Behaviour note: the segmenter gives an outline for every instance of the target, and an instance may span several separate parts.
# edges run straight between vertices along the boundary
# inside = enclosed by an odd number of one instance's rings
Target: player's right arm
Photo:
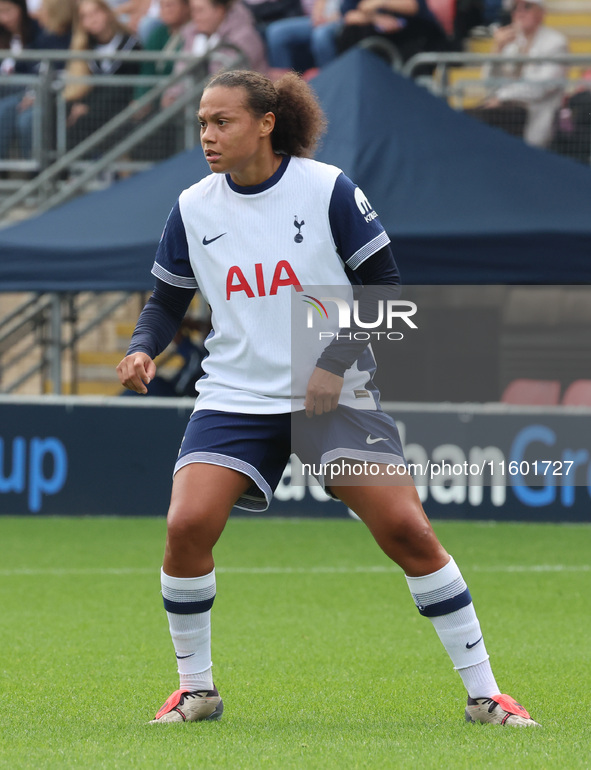
[[[140,314],[127,354],[117,367],[118,378],[124,387],[142,394],[147,393],[147,386],[156,374],[156,367],[154,360],[172,341],[185,315],[197,288],[197,283],[190,264],[186,234],[178,202],[169,215],[157,252],[152,272],[156,279],[154,291]]]
[[[142,394],[147,393],[147,386],[156,374],[156,366],[153,360],[173,341],[195,293],[195,289],[187,289],[169,285],[157,278],[154,290],[139,317],[127,354],[117,367],[117,372],[121,383],[124,387]]]

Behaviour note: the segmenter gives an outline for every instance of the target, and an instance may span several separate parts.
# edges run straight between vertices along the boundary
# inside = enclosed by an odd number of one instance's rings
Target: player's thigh
[[[449,557],[437,538],[425,513],[410,474],[400,473],[392,480],[377,482],[373,476],[341,479],[337,476],[331,487],[331,492],[356,513],[367,526],[381,548],[409,574],[417,571],[422,574],[424,568],[431,572],[445,565]],[[388,466],[382,466],[385,472]]]
[[[223,530],[233,506],[240,497],[252,484],[251,479],[244,474],[228,467],[205,463],[194,462],[186,465],[177,471],[174,478],[167,521],[169,535],[181,540],[186,537],[188,542],[197,539],[208,547],[213,547]]]
[[[424,526],[430,527],[411,476],[403,471],[393,479],[385,475],[387,466],[374,464],[375,469],[383,469],[384,473],[377,477],[373,475],[339,475],[333,471],[333,479],[330,484],[330,491],[343,502],[361,518],[373,532],[403,533]],[[333,467],[339,467],[337,462]]]

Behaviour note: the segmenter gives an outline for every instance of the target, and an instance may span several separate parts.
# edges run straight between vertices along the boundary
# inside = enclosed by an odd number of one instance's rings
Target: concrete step
[[[591,54],[591,26],[582,30],[574,30],[570,36],[565,29],[561,30],[568,37],[569,51],[572,54]],[[493,44],[491,37],[469,37],[466,43],[466,51],[470,53],[485,54],[492,53]]]
[[[135,326],[135,322],[128,321],[130,322],[120,322],[115,325],[117,345],[124,351],[126,351],[129,345]]]
[[[591,12],[568,12],[560,11],[545,14],[545,25],[551,27],[561,29],[565,27],[580,28],[591,27]]]
[[[78,365],[82,367],[93,366],[109,366],[116,367],[126,353],[123,351],[112,351],[108,352],[98,351],[80,351],[77,356]]]
[[[108,392],[114,382],[117,390],[122,390],[117,380],[116,367],[126,353],[122,351],[112,351],[108,352],[98,351],[83,351],[78,354],[77,363],[78,389],[82,394],[82,388],[94,387],[100,384],[104,384]],[[165,353],[158,357],[155,362],[158,368],[158,374],[171,377],[184,365],[184,359],[179,355],[175,354],[171,355]],[[92,393],[97,392],[91,389]],[[103,392],[100,388],[98,392]]]
[[[591,55],[591,36],[578,39],[573,37],[569,39],[569,52],[573,54],[587,54]]]
[[[76,395],[84,396],[88,395],[111,396],[120,395],[124,390],[118,381],[87,380],[89,381],[79,381],[76,391]],[[64,383],[62,387],[62,395],[72,395],[72,388],[71,383]],[[47,381],[45,384],[45,393],[52,393],[52,389],[51,382]]]
[[[555,13],[591,13],[591,0],[547,0],[546,7],[547,15]]]

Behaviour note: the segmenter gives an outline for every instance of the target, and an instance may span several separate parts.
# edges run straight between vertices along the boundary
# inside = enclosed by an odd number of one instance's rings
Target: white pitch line
[[[384,574],[401,572],[398,566],[378,566],[324,567],[216,567],[216,574],[258,575],[305,574]],[[39,576],[125,576],[158,574],[159,568],[102,568],[26,568],[0,569],[0,577]],[[526,573],[587,572],[591,571],[591,565],[508,565],[488,567],[476,566],[464,568],[466,572],[493,573]]]

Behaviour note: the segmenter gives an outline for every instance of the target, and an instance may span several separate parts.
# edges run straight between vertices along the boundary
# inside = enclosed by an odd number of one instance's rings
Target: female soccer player
[[[324,117],[309,87],[292,73],[274,84],[259,72],[235,71],[214,76],[203,94],[198,113],[204,154],[213,173],[182,193],[170,214],[152,268],[157,284],[138,321],[127,355],[118,366],[119,381],[128,388],[142,394],[157,371],[153,360],[171,341],[198,286],[211,309],[213,330],[206,343],[209,354],[203,365],[206,374],[197,384],[198,395],[175,467],[161,585],[180,676],[180,688],[169,697],[153,721],[157,723],[219,719],[224,708],[211,675],[210,613],[216,591],[213,550],[234,505],[252,510],[265,510],[293,449],[306,464],[329,466],[326,489],[360,516],[386,554],[402,567],[418,611],[430,619],[468,690],[466,720],[514,725],[536,725],[525,710],[509,696],[499,694],[470,594],[456,564],[438,541],[423,510],[405,463],[396,425],[379,407],[379,398],[372,382],[373,357],[366,343],[334,338],[309,364],[301,391],[292,368],[289,303],[301,302],[303,286],[351,287],[358,284],[369,301],[399,281],[386,233],[363,193],[337,168],[308,159],[324,127]],[[333,468],[344,461],[371,461],[384,471],[395,466],[403,483],[377,486],[371,478],[348,478],[345,463],[339,476]]]

